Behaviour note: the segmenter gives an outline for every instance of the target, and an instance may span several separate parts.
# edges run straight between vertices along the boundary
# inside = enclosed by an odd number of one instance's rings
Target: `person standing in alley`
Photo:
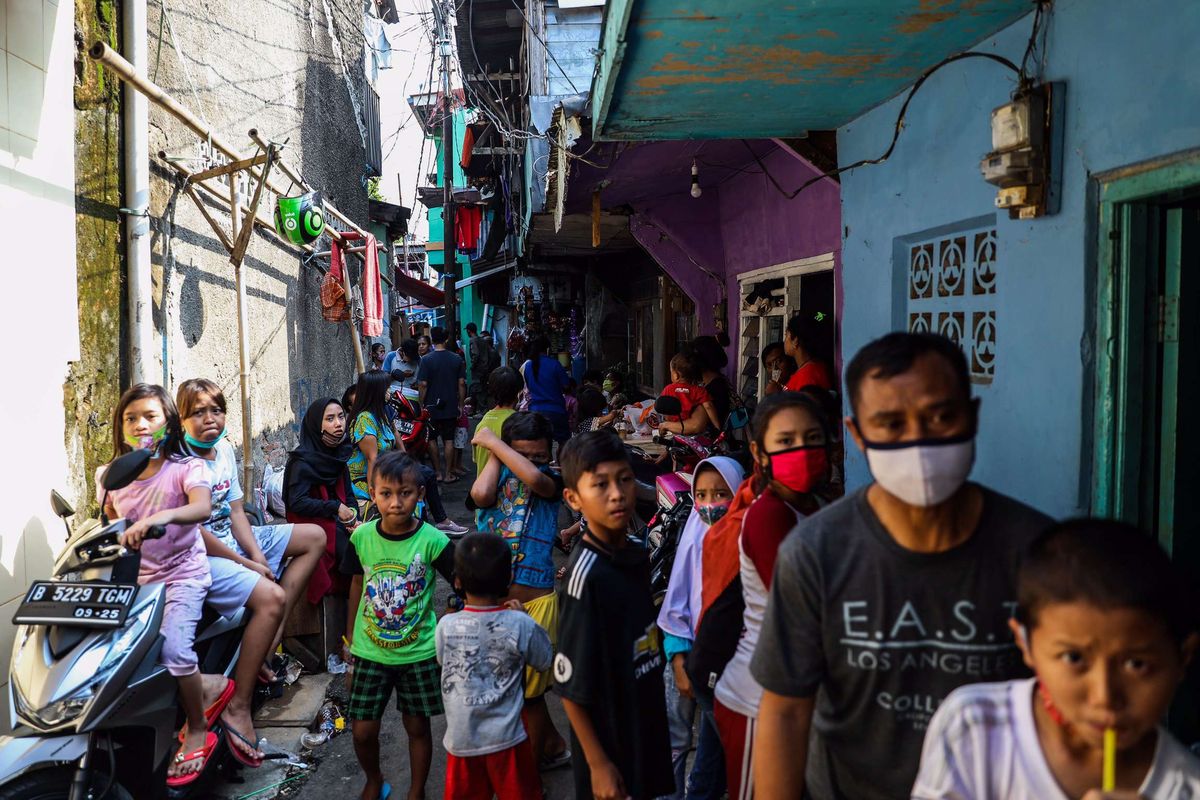
[[[495,369],[500,366],[499,358],[488,332],[480,333],[473,322],[467,324],[466,329],[468,336],[468,350],[470,373],[469,393],[473,400],[476,413],[481,413],[487,409],[489,401],[488,392],[488,378]]]
[[[967,479],[973,464],[980,401],[971,398],[968,368],[960,347],[941,335],[894,332],[866,345],[847,366],[848,429],[868,463],[875,482],[801,521],[779,549],[751,674],[762,687],[753,757],[754,794],[771,800],[793,798],[882,800],[909,796],[919,763],[924,732],[941,701],[957,687],[973,682],[1009,680],[1027,674],[1008,625],[1017,600],[1016,577],[1019,558],[1028,542],[1051,522],[1044,514]]]
[[[440,326],[432,328],[431,335],[434,351],[421,359],[417,377],[421,401],[430,412],[432,436],[436,446],[431,449],[435,469],[440,471],[440,480],[445,483],[452,483],[458,479],[453,472],[455,442],[454,437],[460,410],[466,398],[466,368],[463,358],[447,349],[447,331]],[[436,445],[438,438],[442,443],[442,452],[438,452]]]
[[[530,396],[529,410],[539,413],[549,419],[553,427],[555,441],[561,446],[571,435],[564,393],[569,381],[569,377],[560,362],[555,358],[547,354],[550,344],[549,339],[542,334],[531,340],[529,346],[529,358],[520,369]]]
[[[380,518],[363,523],[352,533],[340,566],[343,573],[352,576],[348,599],[347,648],[353,671],[348,710],[356,755],[366,780],[360,797],[364,800],[389,797],[391,790],[382,773],[380,758],[381,720],[394,691],[408,741],[410,785],[408,800],[423,798],[433,756],[432,717],[443,713],[440,668],[436,658],[434,599],[438,574],[453,584],[454,546],[443,533],[414,515],[423,492],[420,467],[411,457],[395,451],[382,455],[370,476],[370,491]]]
[[[635,505],[635,479],[625,448],[616,434],[605,428],[571,438],[561,453],[565,501],[586,520],[586,530],[560,584],[561,622],[553,672],[571,726],[577,755],[573,761],[576,797],[603,800],[647,800],[674,792],[674,786],[663,682],[664,659],[649,582],[649,554],[627,536]]]
[[[443,741],[447,752],[445,796],[451,798],[497,798],[501,800],[527,800],[541,796],[542,787],[528,733],[522,723],[523,679],[527,669],[548,671],[554,654],[549,636],[525,611],[519,600],[501,601],[508,593],[513,571],[512,553],[502,538],[488,533],[471,533],[455,549],[455,580],[466,601],[463,610],[443,617],[436,628],[436,651],[442,670],[442,691],[448,727]]]

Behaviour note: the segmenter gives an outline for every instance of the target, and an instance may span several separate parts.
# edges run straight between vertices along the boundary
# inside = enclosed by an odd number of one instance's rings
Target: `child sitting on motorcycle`
[[[250,708],[254,686],[260,674],[265,682],[277,679],[264,662],[283,638],[283,623],[303,591],[326,545],[324,530],[314,524],[251,525],[243,504],[243,494],[234,449],[225,437],[226,401],[221,388],[211,381],[201,378],[184,381],[175,394],[189,451],[208,468],[212,487],[212,515],[202,526],[202,535],[209,557],[214,592],[236,598],[252,612],[245,629],[235,674],[237,689],[223,715],[223,726],[232,755],[243,765],[254,768],[261,766]],[[289,560],[287,572],[283,575],[283,563]]]
[[[168,786],[188,785],[200,775],[217,744],[217,736],[208,729],[232,696],[234,685],[222,676],[200,674],[194,640],[205,601],[220,607],[222,598],[210,595],[211,576],[199,524],[209,518],[212,509],[210,479],[203,464],[185,452],[180,416],[171,397],[160,385],[136,384],[122,395],[113,415],[114,459],[137,448],[152,450],[152,457],[136,481],[122,489],[105,492],[100,483],[105,467],[96,471],[97,498],[110,518],[122,517],[130,524],[120,537],[123,547],[141,551],[138,584],[165,583],[165,599],[161,630],[163,638],[160,662],[177,680],[187,722],[180,736],[180,748],[168,767]],[[159,539],[144,538],[154,526],[165,526],[167,532]],[[238,607],[225,604],[219,611],[233,613]]]
[[[685,668],[686,657],[691,649],[701,611],[702,545],[708,529],[728,512],[736,490],[743,480],[744,470],[738,462],[728,456],[716,456],[702,461],[696,467],[692,484],[693,506],[678,539],[669,581],[657,621],[664,634],[663,648],[667,663],[664,678],[668,697],[667,710],[677,797],[719,798],[725,790],[723,775],[723,751],[713,715],[711,691],[695,692]],[[686,758],[692,743],[693,720],[698,704],[701,713],[695,759],[689,776],[686,772]]]
[[[719,431],[721,426],[715,407],[706,389],[700,384],[701,376],[701,368],[693,356],[688,353],[680,353],[671,358],[670,367],[672,383],[665,387],[660,394],[661,397],[672,397],[678,399],[683,409],[677,420],[666,420],[659,424],[659,430],[680,434],[691,435],[702,433],[710,428]]]

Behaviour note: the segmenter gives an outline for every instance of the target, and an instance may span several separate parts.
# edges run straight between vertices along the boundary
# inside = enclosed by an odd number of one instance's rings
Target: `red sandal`
[[[236,682],[232,679],[227,679],[226,686],[213,704],[206,708],[204,714],[207,728],[211,729],[234,695],[236,688]],[[177,733],[177,740],[182,743],[185,735],[186,725]]]
[[[183,753],[181,748],[174,757],[174,763],[180,764],[197,759],[201,759],[201,764],[199,769],[187,774],[167,778],[166,783],[168,787],[175,788],[189,785],[198,779],[203,772],[209,759],[218,743],[218,739],[215,733],[207,730],[204,746],[188,753]]]

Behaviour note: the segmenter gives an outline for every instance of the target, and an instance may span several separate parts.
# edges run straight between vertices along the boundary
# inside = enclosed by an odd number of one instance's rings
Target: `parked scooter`
[[[388,394],[387,400],[388,404],[395,414],[394,424],[397,435],[401,438],[406,452],[419,460],[423,459],[428,450],[430,436],[429,425],[430,415],[428,409],[424,407],[413,390],[399,389]]]
[[[124,549],[118,541],[127,524],[122,520],[109,521],[102,515],[100,520],[88,520],[75,530],[54,566],[52,579],[32,582],[13,619],[16,626],[9,682],[12,736],[0,737],[0,800],[115,800],[198,796],[208,787],[225,751],[223,741],[208,762],[200,778],[181,790],[168,790],[165,784],[168,763],[180,746],[175,736],[181,725],[176,679],[158,664],[165,597],[163,584],[137,585],[141,553]],[[245,612],[229,620],[206,609],[197,630],[195,645],[202,672],[230,675],[238,655]],[[145,468],[151,452],[139,449],[114,460],[101,479],[105,492],[130,485]],[[53,509],[65,521],[75,512],[61,496],[52,492]],[[161,537],[166,529],[153,529],[147,538]]]

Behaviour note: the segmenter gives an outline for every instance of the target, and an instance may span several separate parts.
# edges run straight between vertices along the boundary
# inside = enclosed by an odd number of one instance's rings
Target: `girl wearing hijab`
[[[725,515],[744,476],[743,467],[731,457],[717,456],[702,461],[694,471],[693,486],[694,505],[680,536],[668,586],[658,618],[658,625],[664,633],[664,651],[668,661],[665,680],[676,791],[674,798],[716,799],[724,795],[725,783],[722,747],[713,718],[711,693],[695,692],[684,667],[687,655],[692,645],[701,608],[701,571],[703,539],[710,526]],[[693,718],[699,703],[701,713],[696,754],[691,772],[685,778],[687,753],[691,746]]]
[[[325,532],[326,542],[318,564],[309,581],[307,592],[308,602],[315,604],[331,590],[336,569],[349,539],[349,530],[355,525],[358,514],[347,464],[352,446],[346,434],[346,415],[343,405],[335,398],[321,398],[310,405],[303,418],[299,445],[289,456],[284,475],[284,495],[288,522],[316,524]]]

